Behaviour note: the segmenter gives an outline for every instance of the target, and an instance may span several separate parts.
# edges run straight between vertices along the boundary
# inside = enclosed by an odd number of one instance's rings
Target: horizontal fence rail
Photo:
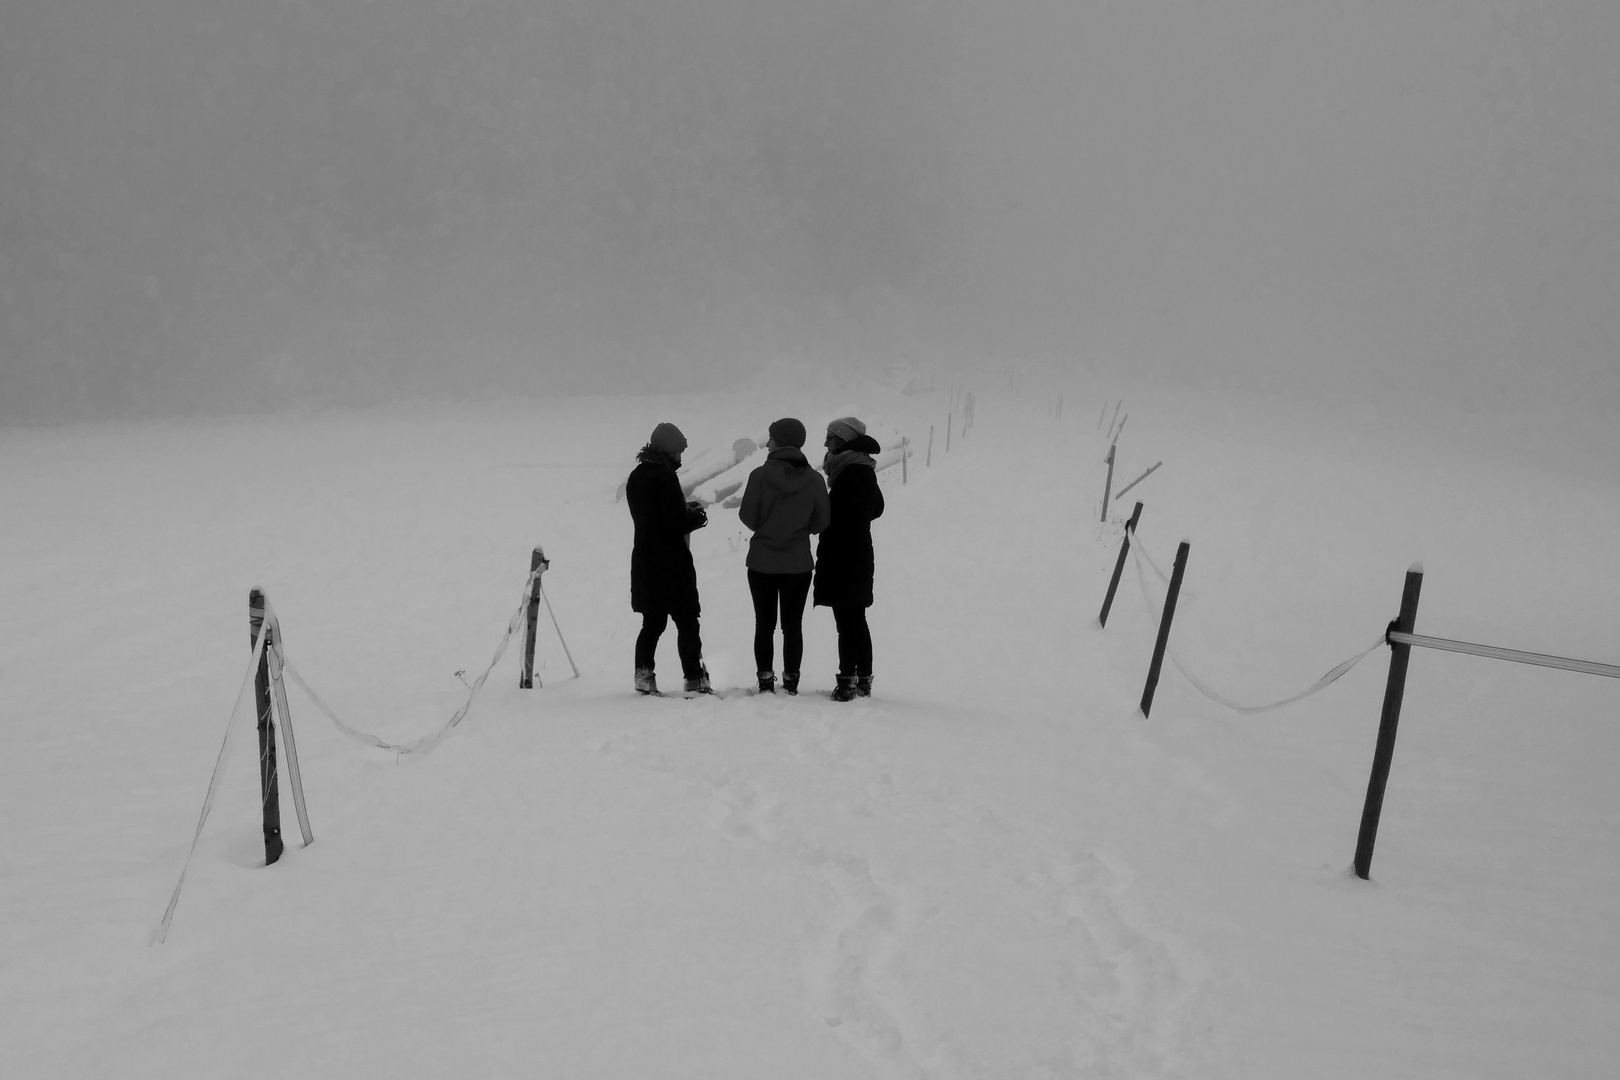
[[[1390,630],[1387,635],[1388,643],[1420,647],[1479,656],[1539,666],[1586,673],[1620,679],[1620,666],[1484,645]]]

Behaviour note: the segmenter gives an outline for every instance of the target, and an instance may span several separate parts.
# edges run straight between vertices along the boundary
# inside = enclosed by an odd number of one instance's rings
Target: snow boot
[[[797,695],[800,677],[799,671],[783,672],[781,683],[782,688],[787,695]]]
[[[635,672],[635,688],[638,693],[644,695],[659,695],[653,668],[638,668]]]
[[[869,674],[856,677],[856,694],[860,697],[871,697],[872,676]]]
[[[776,676],[774,671],[762,671],[757,673],[758,687],[758,692],[762,694],[769,693],[775,694],[776,680]]]
[[[703,667],[699,676],[695,678],[686,678],[684,685],[685,691],[689,693],[708,694],[714,694],[707,669]]]
[[[857,697],[856,677],[852,675],[838,675],[836,678],[837,684],[835,689],[832,693],[832,700],[842,702],[852,701]]]

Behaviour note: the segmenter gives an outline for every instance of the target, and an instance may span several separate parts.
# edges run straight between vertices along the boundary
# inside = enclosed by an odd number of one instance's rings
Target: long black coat
[[[706,523],[704,511],[688,509],[672,460],[659,453],[643,451],[640,463],[627,478],[625,494],[635,527],[631,563],[631,606],[635,612],[684,616],[701,614],[694,562],[686,541],[687,534]]]
[[[829,488],[832,522],[819,536],[813,592],[813,605],[833,607],[855,606],[870,607],[873,601],[875,559],[871,533],[871,521],[881,516],[884,509],[884,500],[872,465],[849,464],[839,472]]]

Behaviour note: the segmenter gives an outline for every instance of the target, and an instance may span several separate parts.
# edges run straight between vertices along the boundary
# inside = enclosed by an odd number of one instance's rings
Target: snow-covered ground
[[[0,1077],[44,1077],[1125,1077],[1595,1077],[1620,1058],[1620,681],[1417,649],[1370,883],[1349,874],[1388,664],[1384,647],[1319,694],[1260,716],[1224,709],[1167,666],[1150,719],[1137,712],[1156,627],[1142,583],[1163,594],[1152,569],[1125,577],[1106,631],[1096,620],[1130,502],[1144,501],[1140,543],[1165,572],[1182,538],[1192,547],[1171,646],[1190,671],[1224,696],[1253,704],[1288,696],[1376,641],[1396,611],[1407,566],[1425,565],[1418,632],[1608,662],[1620,661],[1620,487],[1524,468],[1502,453],[1267,402],[1116,385],[1020,386],[998,376],[975,381],[976,426],[943,451],[950,388],[908,396],[880,386],[757,389],[724,397],[574,399],[0,432],[0,707],[7,743],[0,760]],[[631,693],[630,518],[613,494],[654,422],[676,421],[699,452],[796,414],[811,427],[849,411],[908,435],[919,456],[882,476],[889,512],[877,523],[876,694],[833,704],[834,635],[825,609],[808,614],[803,695],[641,699]],[[247,590],[262,585],[280,615],[289,661],[349,725],[401,742],[443,726],[501,642],[537,543],[552,560],[545,587],[580,678],[542,611],[537,689],[518,689],[518,649],[509,649],[462,724],[431,753],[402,758],[348,740],[294,687],[290,702],[316,843],[303,849],[283,781],[284,858],[264,869],[252,730],[243,728],[164,944],[151,943],[186,855],[248,658]],[[718,509],[695,539],[708,665],[722,688],[750,683],[751,619],[736,512]],[[1101,523],[1105,412],[1120,397],[1130,418],[1119,444],[1117,484],[1165,462]],[[659,658],[666,684],[678,672],[670,633]]]

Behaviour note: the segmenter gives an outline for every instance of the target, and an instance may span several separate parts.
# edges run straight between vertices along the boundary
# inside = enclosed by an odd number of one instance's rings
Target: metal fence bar
[[[1613,678],[1620,678],[1620,666],[1484,645],[1390,630],[1386,639],[1392,644],[1406,645],[1479,656],[1545,667],[1581,672]]]

